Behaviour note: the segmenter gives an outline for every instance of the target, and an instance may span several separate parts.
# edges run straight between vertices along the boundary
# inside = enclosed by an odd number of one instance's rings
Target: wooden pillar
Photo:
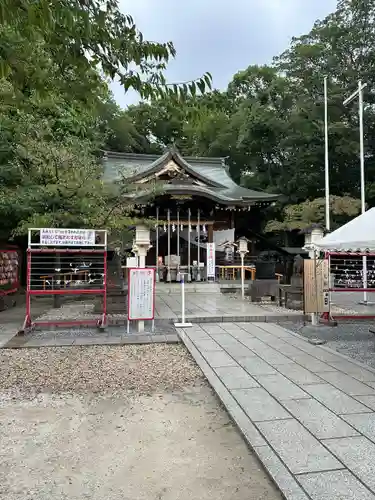
[[[230,229],[234,229],[235,227],[234,216],[234,212],[232,209],[230,212]]]
[[[213,243],[213,224],[209,224],[207,227],[208,234],[207,235],[208,239],[208,243]]]

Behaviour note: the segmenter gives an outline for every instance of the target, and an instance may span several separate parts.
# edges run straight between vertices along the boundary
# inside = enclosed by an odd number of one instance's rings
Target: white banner
[[[207,249],[207,278],[215,278],[215,243],[207,243],[206,249]]]
[[[95,230],[79,229],[70,229],[48,228],[44,228],[40,230],[40,245],[45,246],[77,246],[75,247],[94,246],[95,244]]]
[[[155,269],[141,268],[133,268],[129,270],[128,297],[128,320],[150,320],[154,319],[155,298]]]
[[[214,243],[215,243],[218,250],[223,252],[224,248],[220,246],[222,245],[226,242],[234,242],[235,238],[235,230],[233,229],[225,229],[227,230],[222,230],[214,231],[213,236]]]

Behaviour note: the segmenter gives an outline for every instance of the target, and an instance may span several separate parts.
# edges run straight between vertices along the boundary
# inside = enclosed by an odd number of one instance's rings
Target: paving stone
[[[169,343],[180,343],[180,339],[178,335],[176,334],[167,334],[165,335],[166,339],[166,342]]]
[[[150,335],[132,334],[131,335],[127,335],[122,337],[123,342],[129,344],[145,344],[152,343],[152,339]]]
[[[285,356],[269,346],[263,346],[254,350],[257,355],[273,366],[284,365],[288,364],[293,363],[293,360]]]
[[[324,362],[329,363],[338,361],[342,360],[342,358],[319,346],[312,347],[313,351],[309,354],[311,354],[318,359]]]
[[[222,393],[219,397],[229,413],[229,414],[238,427],[241,433],[245,439],[252,448],[256,446],[262,447],[266,446],[266,442],[261,435],[242,408],[238,404],[231,394],[227,390],[227,394]]]
[[[270,345],[279,351],[279,352],[293,359],[293,356],[301,356],[305,354],[307,354],[302,351],[298,348],[285,342],[283,341],[285,340],[278,340],[277,338],[276,342],[274,342]]]
[[[214,351],[200,351],[201,353],[209,364],[214,368],[219,367],[232,366],[236,366],[238,365],[236,361],[224,351],[220,352]]]
[[[317,359],[310,355],[302,353],[298,355],[292,355],[290,356],[294,361],[302,366],[307,369],[315,373],[326,372],[331,372],[335,371],[335,368],[326,363],[322,362],[322,361]]]
[[[151,335],[152,341],[154,343],[161,343],[166,342],[166,335],[164,334],[153,334],[155,335]]]
[[[212,336],[213,340],[217,342],[220,346],[224,347],[227,346],[236,345],[241,344],[236,339],[229,334],[228,333],[224,333],[216,336]]]
[[[312,385],[305,385],[303,389],[335,413],[338,414],[363,413],[370,412],[371,410],[343,392],[329,384],[316,384]]]
[[[216,324],[204,324],[202,327],[203,330],[210,334],[216,333],[220,334],[221,333],[225,333],[224,329],[219,324],[215,323]]]
[[[224,345],[224,349],[227,353],[235,358],[244,357],[256,357],[256,354],[245,346],[239,342],[235,343]]]
[[[235,357],[239,364],[251,375],[270,375],[275,374],[278,372],[263,360],[256,356],[253,356],[248,358],[240,357]]]
[[[299,476],[298,480],[313,500],[375,500],[375,495],[368,490],[365,486],[348,471],[333,471],[310,474]]]
[[[242,330],[239,330],[235,331],[230,331],[226,332],[229,333],[233,336],[232,337],[241,342],[246,341],[250,339],[255,339],[255,337],[253,337],[248,333]]]
[[[319,376],[324,380],[330,383],[347,394],[352,395],[368,395],[375,394],[375,390],[367,385],[354,379],[350,375],[346,375],[342,372],[336,371],[337,372],[324,373],[320,373]]]
[[[193,340],[193,341],[197,348],[201,351],[221,351],[223,350],[218,343],[211,339],[196,339],[198,340]]]
[[[287,338],[294,337],[294,335],[288,330],[284,328],[279,325],[272,323],[268,322],[264,324],[260,323],[254,323],[255,325],[276,337],[281,338]]]
[[[349,374],[358,380],[362,382],[375,381],[375,372],[373,372],[357,365],[346,360],[339,361],[330,363],[333,367],[345,373],[345,374]]]
[[[375,395],[368,395],[366,396],[356,396],[355,400],[356,399],[373,410],[375,411]]]
[[[365,414],[355,414],[343,416],[344,419],[356,429],[361,433],[367,437],[372,441],[375,441],[375,413],[369,413]]]
[[[242,367],[238,366],[230,366],[226,367],[215,368],[215,372],[228,389],[243,389],[248,388],[259,387],[258,382],[247,373]]]
[[[292,415],[296,418],[316,437],[320,439],[329,438],[337,438],[358,435],[358,433],[350,426],[340,418],[333,413],[315,399],[300,399],[298,400],[284,400],[282,403]],[[364,416],[368,414],[360,414]]]
[[[299,387],[281,374],[276,374],[274,375],[257,376],[255,377],[261,386],[262,386],[274,397],[280,400],[293,399],[309,398],[311,396],[305,392]]]
[[[276,452],[292,473],[299,474],[310,472],[316,472],[343,468],[342,464],[315,438],[295,419],[281,421],[265,422],[258,423],[258,426],[265,438]]]
[[[241,340],[239,338],[238,340],[247,347],[255,352],[260,349],[265,349],[269,347],[267,344],[265,344],[260,340],[256,338],[252,337],[248,337]]]
[[[277,456],[269,446],[262,446],[260,447],[255,447],[254,450],[258,457],[261,461],[284,496],[288,500],[309,500],[309,499],[292,475],[286,468]]]
[[[368,487],[374,491],[375,489],[375,444],[364,437],[349,437],[340,439],[324,440],[324,444],[343,462],[345,466],[363,482]]]
[[[210,339],[208,338],[210,338],[208,334],[204,331],[202,329],[196,330],[191,330],[188,328],[186,329],[182,329],[187,336],[192,340]]]
[[[314,374],[310,371],[303,367],[294,363],[289,364],[277,366],[277,370],[294,382],[299,385],[303,385],[320,384],[324,383],[321,378]]]
[[[231,393],[235,398],[242,408],[253,422],[259,422],[269,420],[282,419],[286,419],[290,417],[289,413],[271,396],[262,388],[254,388],[252,389],[236,389],[231,391]]]

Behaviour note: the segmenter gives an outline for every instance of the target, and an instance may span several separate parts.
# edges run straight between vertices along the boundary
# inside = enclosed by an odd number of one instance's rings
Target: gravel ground
[[[182,390],[184,387],[204,383],[199,369],[182,346],[176,345],[155,344],[149,345],[62,347],[0,351],[0,391],[14,391],[31,397],[40,392],[62,393],[71,391],[101,393],[124,391],[135,391],[139,394],[150,394],[157,390],[162,391]]]
[[[143,500],[229,500],[281,500],[281,496],[243,440],[205,381],[201,373],[183,346],[166,345],[116,346],[0,350],[0,418],[1,422],[0,471],[0,500]]]
[[[325,340],[328,347],[353,358],[370,366],[375,368],[375,337],[373,333],[369,332],[369,326],[375,327],[374,323],[370,323],[362,321],[354,322],[339,322],[338,326],[334,327],[330,327],[322,326],[315,328],[310,325],[305,325],[301,322],[282,321],[278,324],[307,338],[317,338]]]

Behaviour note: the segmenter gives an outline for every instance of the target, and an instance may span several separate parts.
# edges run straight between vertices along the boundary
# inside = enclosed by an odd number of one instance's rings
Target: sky
[[[173,41],[177,54],[176,58],[169,63],[166,75],[170,83],[192,80],[198,78],[208,71],[212,74],[214,88],[225,89],[235,73],[254,64],[260,65],[270,63],[273,57],[287,49],[292,37],[308,33],[316,20],[321,19],[335,10],[337,0],[187,0],[183,2],[175,0],[119,0],[120,9],[134,18],[136,24],[146,39],[160,42]],[[121,107],[138,102],[140,96],[131,91],[125,93],[120,84],[114,82],[111,87],[116,100]]]

